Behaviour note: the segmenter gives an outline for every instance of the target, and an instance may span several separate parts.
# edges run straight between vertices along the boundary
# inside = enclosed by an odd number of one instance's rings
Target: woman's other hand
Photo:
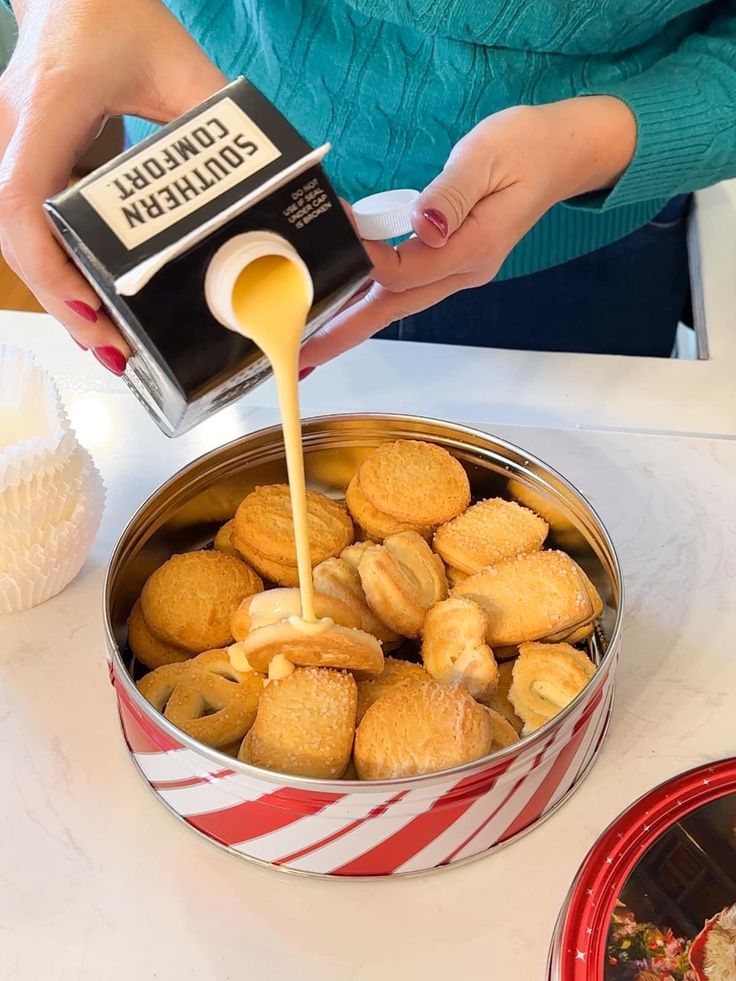
[[[27,284],[47,311],[63,324],[80,346],[93,349],[100,362],[121,375],[130,349],[109,318],[100,309],[100,300],[54,239],[42,209],[42,202],[67,186],[73,166],[110,115],[132,114],[163,123],[171,120],[222,87],[227,80],[159,0],[128,0],[124,3],[111,3],[107,0],[13,0],[19,29],[17,45],[0,83],[0,247],[7,263]]]
[[[583,193],[612,186],[628,166],[636,147],[636,123],[633,115],[624,102],[608,96],[590,96],[533,107],[516,107],[486,118],[455,146],[442,172],[421,194],[413,213],[414,236],[395,249],[384,243],[364,243],[373,264],[374,284],[328,323],[304,348],[301,359],[302,369],[322,364],[394,322],[429,307],[455,292],[490,282],[511,250],[552,205]]]

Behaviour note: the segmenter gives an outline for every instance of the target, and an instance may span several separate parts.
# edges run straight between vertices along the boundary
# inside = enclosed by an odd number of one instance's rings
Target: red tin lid
[[[550,981],[736,981],[736,757],[686,772],[663,784],[637,801],[609,826],[589,852],[572,886],[557,925],[549,965]]]

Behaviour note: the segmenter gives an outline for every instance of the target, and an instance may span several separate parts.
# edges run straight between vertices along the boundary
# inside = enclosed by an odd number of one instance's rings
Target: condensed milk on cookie
[[[219,256],[221,274],[229,275],[233,259],[240,262],[245,241],[259,254],[241,289],[260,274],[306,284],[301,299],[302,341],[316,331],[367,278],[371,263],[320,163],[330,147],[311,148],[267,99],[241,78],[45,204],[47,213],[63,245],[99,294],[133,351],[124,378],[167,435],[177,435],[249,391],[271,372],[263,351],[248,333],[224,323],[232,311],[224,309],[211,272],[212,259]]]

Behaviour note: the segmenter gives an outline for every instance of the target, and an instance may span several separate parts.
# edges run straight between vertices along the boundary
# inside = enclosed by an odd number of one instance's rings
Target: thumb
[[[476,204],[489,193],[487,176],[488,169],[470,144],[459,143],[453,150],[443,170],[421,193],[413,208],[412,221],[415,232],[424,243],[433,247],[441,247],[452,234],[458,230]]]
[[[197,56],[175,66],[174,73],[161,80],[160,121],[165,122],[171,121],[207,99],[228,84],[228,79],[204,53],[194,45]]]

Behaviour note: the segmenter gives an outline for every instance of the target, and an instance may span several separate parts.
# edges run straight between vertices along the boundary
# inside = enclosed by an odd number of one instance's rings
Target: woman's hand
[[[158,122],[168,122],[225,85],[225,78],[159,0],[125,0],[124,4],[103,0],[13,0],[19,27],[18,43],[8,67],[0,80],[0,248],[8,264],[28,285],[47,311],[64,324],[79,345],[94,349],[99,361],[120,375],[130,350],[108,317],[100,309],[100,300],[54,239],[42,210],[42,201],[66,187],[73,166],[110,115],[134,114]]]
[[[339,313],[303,348],[301,362],[303,372],[342,353],[395,321],[428,308],[455,292],[492,281],[510,251],[552,205],[582,193],[612,186],[630,163],[636,144],[636,124],[632,113],[620,99],[593,95],[540,106],[513,108],[486,118],[455,146],[442,173],[424,190],[414,209],[413,224],[416,235],[395,249],[384,243],[363,243],[373,263],[374,284]]]

